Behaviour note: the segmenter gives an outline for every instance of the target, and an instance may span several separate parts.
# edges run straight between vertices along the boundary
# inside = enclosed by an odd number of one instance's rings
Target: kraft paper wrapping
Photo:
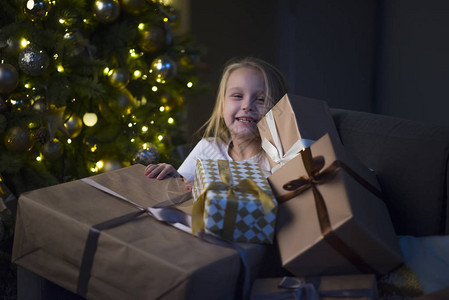
[[[171,226],[158,221],[147,215],[142,215],[139,219],[112,229],[102,231],[98,243],[88,287],[87,299],[200,299],[213,294],[219,299],[229,299],[234,297],[241,265],[238,253],[232,249],[206,242]],[[21,194],[19,201],[12,260],[19,265],[71,291],[76,292],[80,265],[89,229],[93,225],[135,211],[134,207],[79,180]],[[175,179],[159,180],[145,178],[143,164],[133,166],[91,177],[90,178],[141,205],[147,207],[185,193],[185,188],[181,181]],[[242,245],[247,249],[251,267],[257,269],[267,250],[260,245]],[[192,199],[176,207],[187,212],[191,211]]]
[[[282,151],[284,154],[300,139],[316,140],[328,132],[336,143],[341,141],[326,102],[292,94],[285,94],[271,110],[273,115],[282,145]],[[258,128],[262,139],[265,138],[275,146],[275,143],[267,122],[266,118],[262,118],[258,123]],[[269,159],[271,167],[277,166],[275,162]]]
[[[267,117],[262,118],[258,123],[258,128],[262,141],[265,137],[272,145],[275,145],[273,135],[278,135],[282,146],[281,152],[285,154],[299,139],[317,140],[327,133],[332,141],[335,152],[337,152],[340,159],[346,162],[354,171],[367,180],[373,185],[379,188],[377,180],[370,170],[353,155],[346,150],[341,142],[339,135],[328,106],[325,101],[305,97],[292,94],[286,94],[271,110],[273,116],[275,121],[277,132],[271,133],[268,124]],[[277,163],[275,162],[267,155],[271,168],[277,167]]]
[[[364,187],[344,170],[340,170],[334,177],[324,182],[315,184],[316,188],[322,196],[328,213],[332,234],[336,236],[341,240],[377,273],[384,274],[403,262],[402,255],[387,208],[381,199]],[[284,267],[296,276],[347,274],[354,274],[359,273],[360,269],[351,263],[323,238],[321,226],[317,213],[316,200],[313,189],[309,188],[293,198],[279,205],[277,234],[276,234],[282,262]],[[309,178],[303,162],[303,158],[300,154],[268,178],[276,197],[282,197],[291,192],[284,189],[284,185],[301,177]],[[329,136],[325,135],[310,147],[312,158],[322,156],[324,160],[323,170],[327,169],[334,161],[339,160]]]
[[[318,291],[320,295],[320,300],[329,300],[333,299],[346,300],[373,300],[378,299],[378,294],[376,278],[373,274],[363,274],[359,275],[350,275],[328,276],[324,276],[317,278],[298,278],[298,279],[308,283],[312,283]],[[262,279],[257,279],[253,285],[250,300],[269,299],[289,299],[296,300],[291,289],[283,288],[282,285],[282,278],[266,278]],[[338,293],[340,291],[348,296],[339,295],[339,297],[325,297],[326,292]],[[357,296],[357,297],[350,296],[352,292],[354,295],[367,294],[371,295],[364,297]],[[302,299],[308,299],[305,295]],[[271,294],[273,298],[269,298]]]

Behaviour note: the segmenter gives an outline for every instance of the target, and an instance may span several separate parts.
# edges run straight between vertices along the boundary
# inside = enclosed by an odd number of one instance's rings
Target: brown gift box
[[[362,275],[349,275],[325,276],[314,278],[292,278],[293,281],[300,281],[313,284],[320,295],[320,300],[329,300],[334,299],[345,300],[357,299],[359,300],[378,299],[378,294],[376,278],[373,274],[364,274]],[[275,299],[289,300],[287,299],[298,300],[295,297],[295,290],[290,288],[291,289],[285,287],[283,279],[289,280],[290,278],[266,278],[262,279],[258,279],[254,282],[251,293],[251,300],[268,299],[277,300]],[[339,294],[339,297],[330,297],[329,294]],[[302,299],[310,299],[304,296]],[[360,297],[361,294],[367,296]]]
[[[234,249],[213,244],[159,221],[148,215],[142,215],[137,219],[112,229],[101,231],[88,284],[87,299],[202,299],[214,294],[216,299],[233,299],[238,288],[237,281],[241,268],[240,257]],[[73,292],[77,291],[78,278],[84,249],[91,226],[138,210],[125,202],[78,180],[23,193],[19,199],[12,259],[15,263]],[[161,181],[145,178],[143,165],[134,165],[129,167],[90,177],[94,181],[145,207],[149,207],[185,193],[185,188],[181,181],[172,178]],[[255,277],[268,252],[268,248],[262,245],[244,244],[252,271]],[[178,205],[179,209],[187,212],[191,211],[192,200]]]
[[[277,240],[283,266],[296,276],[324,275],[366,273],[375,273],[384,274],[403,262],[402,255],[388,211],[377,190],[365,180],[353,172],[338,156],[328,134],[326,134],[273,174],[268,179],[279,202]]]

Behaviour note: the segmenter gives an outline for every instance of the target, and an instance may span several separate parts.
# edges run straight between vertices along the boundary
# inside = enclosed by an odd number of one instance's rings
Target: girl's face
[[[227,127],[230,132],[233,139],[237,137],[253,137],[259,135],[256,124],[266,114],[266,108],[264,103],[265,99],[265,83],[261,72],[256,69],[248,67],[243,67],[235,70],[231,73],[228,79],[225,91],[223,115],[224,120]]]

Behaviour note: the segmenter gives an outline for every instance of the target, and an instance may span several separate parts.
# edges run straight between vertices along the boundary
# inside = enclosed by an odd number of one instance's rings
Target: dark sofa
[[[381,115],[338,109],[330,109],[343,143],[347,149],[360,159],[367,166],[375,170],[384,195],[384,200],[389,210],[397,235],[426,236],[445,235],[449,234],[448,203],[449,179],[449,128],[427,125],[407,120]],[[81,298],[55,285],[41,277],[19,266],[18,271],[18,300],[49,299],[79,299]]]
[[[448,204],[449,184],[449,128],[424,124],[403,119],[380,115],[346,110],[330,109],[343,143],[346,148],[356,156],[367,166],[375,170],[378,179],[397,234],[401,235],[424,236],[449,234]]]

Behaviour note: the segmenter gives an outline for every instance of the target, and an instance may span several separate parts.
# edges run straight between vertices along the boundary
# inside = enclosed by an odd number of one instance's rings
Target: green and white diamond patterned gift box
[[[225,239],[239,242],[262,243],[272,244],[274,238],[277,209],[277,203],[274,197],[270,186],[259,164],[244,162],[236,162],[224,160],[211,160],[197,159],[195,178],[192,192],[194,200],[192,215],[192,233],[195,234],[203,229],[219,235]]]

